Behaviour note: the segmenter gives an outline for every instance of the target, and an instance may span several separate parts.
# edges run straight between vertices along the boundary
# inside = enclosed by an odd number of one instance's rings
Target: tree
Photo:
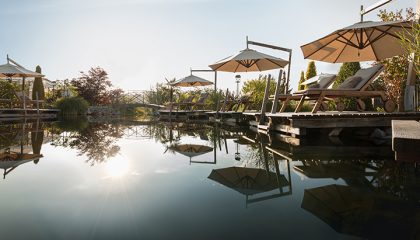
[[[420,25],[418,22],[414,21],[412,26],[412,30],[411,31],[403,30],[403,31],[400,35],[401,39],[401,43],[407,54],[410,60],[414,63],[414,67],[417,75],[420,75]]]
[[[315,63],[314,61],[310,61],[308,65],[305,78],[308,79],[309,79],[316,76],[317,74],[317,72],[316,68]]]
[[[348,63],[343,63],[341,67],[340,68],[339,72],[333,86],[336,88],[349,77],[353,76],[357,71],[361,69],[360,64],[359,62],[350,62]],[[340,101],[344,102],[346,110],[356,110],[356,102],[354,99],[350,98],[341,98]]]
[[[302,85],[302,84],[305,80],[305,78],[304,71],[301,71],[301,74],[300,79],[298,85],[298,90],[303,90],[305,89],[305,85]]]
[[[109,94],[109,89],[112,85],[110,80],[108,79],[108,75],[106,71],[99,67],[95,67],[97,68],[92,68],[86,73],[82,71],[80,77],[71,81],[71,84],[76,88],[76,92],[87,101],[92,105],[104,105],[110,103]]]
[[[33,84],[32,95],[32,99],[44,100],[45,98],[45,92],[42,77],[36,77],[34,80]],[[36,72],[41,74],[42,73],[41,68],[39,65],[36,68]]]
[[[253,103],[254,107],[260,108],[262,104],[264,96],[266,84],[268,77],[267,75],[261,75],[256,79],[252,79],[245,82],[243,86],[242,91],[244,94],[252,94],[251,100]],[[276,82],[272,79],[270,82],[270,95],[274,94],[276,86]]]
[[[386,91],[387,96],[395,102],[397,103],[399,111],[403,110],[401,106],[404,106],[403,99],[404,89],[406,82],[408,72],[409,60],[409,54],[405,52],[405,54],[382,60],[379,63],[384,65],[385,69],[383,73],[380,77],[381,81],[384,85],[383,87]],[[392,21],[411,20],[415,20],[415,14],[412,8],[405,9],[405,17],[403,14],[403,10],[392,12],[388,12],[382,9],[378,15],[383,21]]]

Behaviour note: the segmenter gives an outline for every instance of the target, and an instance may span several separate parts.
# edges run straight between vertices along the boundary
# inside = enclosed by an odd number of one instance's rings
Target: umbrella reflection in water
[[[183,155],[189,157],[190,161],[190,163],[214,163],[212,162],[200,162],[192,161],[192,158],[208,153],[213,151],[213,148],[205,145],[191,144],[175,144],[177,145],[170,146],[168,149]]]
[[[237,167],[232,167],[217,169],[213,169],[208,178],[240,193],[246,196],[246,206],[250,203],[258,202],[291,194],[291,182],[283,175],[279,171],[278,165],[276,163],[276,173],[257,168]],[[275,190],[278,189],[281,193],[258,197],[251,199],[248,197],[255,195]],[[283,187],[289,187],[289,191],[284,192]]]
[[[42,154],[38,154],[12,153],[7,152],[5,153],[0,154],[0,168],[4,170],[3,178],[5,179],[6,175],[8,174],[15,169],[20,165],[28,162],[37,161],[44,156],[40,155]]]
[[[405,201],[386,194],[369,191],[359,188],[333,184],[329,185],[305,190],[301,207],[315,215],[329,225],[338,232],[351,235],[365,238],[390,239],[417,239],[420,233],[420,207],[418,202]]]

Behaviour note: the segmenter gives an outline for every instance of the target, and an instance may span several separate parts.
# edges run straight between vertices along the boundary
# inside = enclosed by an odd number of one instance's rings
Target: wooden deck
[[[415,121],[392,120],[392,148],[395,153],[395,159],[399,161],[416,161],[420,162],[420,122]]]
[[[176,111],[164,110],[160,110],[158,111],[159,115],[159,120],[164,120],[162,121],[169,120],[203,120],[208,121],[208,117],[207,112],[209,112],[210,111],[202,110],[187,111],[183,110]]]
[[[0,109],[0,121],[2,122],[7,121],[11,121],[24,118],[29,119],[56,119],[58,115],[59,111],[58,109],[25,109],[27,110],[21,109]]]
[[[322,112],[314,114],[310,113],[274,113],[276,114],[267,113],[263,121],[258,122],[256,121],[250,121],[250,124],[258,124],[258,128],[263,129],[297,135],[306,135],[307,129],[336,129],[338,135],[343,128],[370,128],[391,127],[391,120],[420,120],[420,112],[383,113],[381,112],[338,112],[332,111],[330,112]],[[254,113],[254,118],[258,119],[259,115]]]

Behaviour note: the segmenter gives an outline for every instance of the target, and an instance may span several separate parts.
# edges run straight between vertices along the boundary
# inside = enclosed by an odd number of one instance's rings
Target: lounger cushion
[[[362,80],[362,77],[358,76],[352,76],[348,78],[342,83],[338,86],[338,89],[352,89],[356,87]]]
[[[321,87],[322,86],[318,83],[314,83],[316,84],[312,84],[308,86],[308,89],[320,89]]]
[[[336,75],[334,74],[321,74],[321,75],[318,82],[319,86],[319,88],[327,88],[331,85],[332,81],[336,78]]]
[[[361,69],[356,72],[354,76],[357,76],[362,78],[362,79],[357,86],[354,87],[358,89],[360,89],[380,70],[383,66],[379,64],[369,68]]]

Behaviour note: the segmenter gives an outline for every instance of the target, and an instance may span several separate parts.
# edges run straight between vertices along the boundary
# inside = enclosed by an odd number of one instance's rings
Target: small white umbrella
[[[246,48],[235,55],[228,57],[208,66],[215,71],[234,72],[245,72],[262,71],[276,69],[285,67],[289,62],[281,58],[276,57],[266,54],[257,51],[252,49]]]
[[[188,76],[178,80],[170,84],[171,86],[178,87],[195,87],[212,85],[214,83],[212,82],[207,80],[191,74],[191,75]]]

